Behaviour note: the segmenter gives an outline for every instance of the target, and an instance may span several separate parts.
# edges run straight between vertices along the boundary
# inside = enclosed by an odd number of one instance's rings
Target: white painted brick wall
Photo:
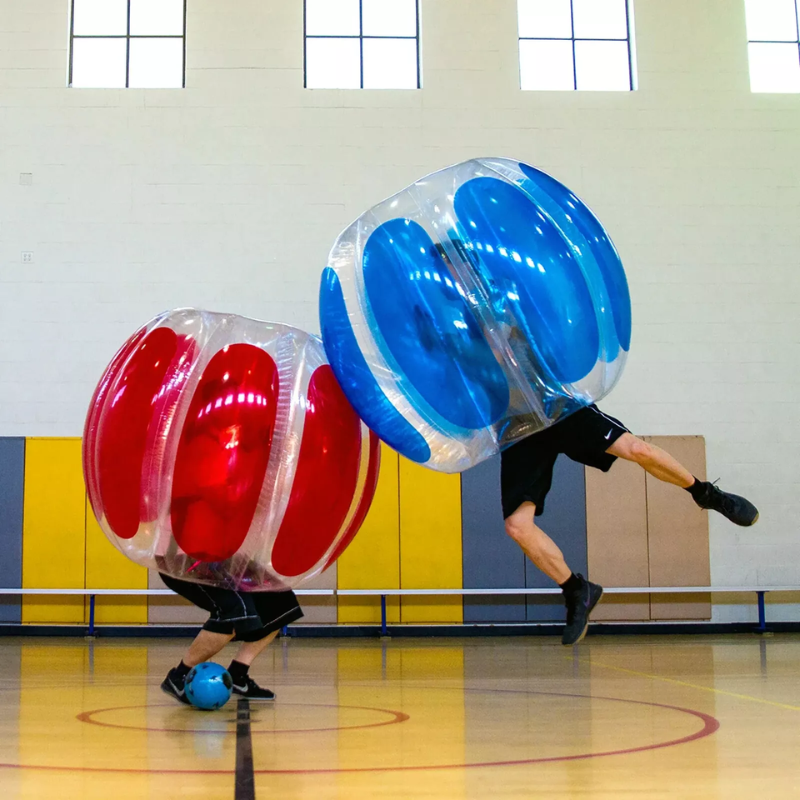
[[[330,246],[340,230],[366,208],[427,172],[475,155],[507,155],[539,164],[578,192],[598,212],[624,256],[634,300],[634,345],[626,375],[605,406],[643,434],[705,434],[710,477],[753,498],[763,512],[755,530],[739,530],[712,516],[712,574],[715,583],[800,583],[798,378],[800,362],[800,97],[749,93],[743,0],[635,0],[639,91],[632,93],[523,93],[518,90],[515,0],[422,0],[423,91],[303,91],[302,0],[189,0],[187,89],[171,91],[67,90],[68,0],[0,0],[0,435],[78,435],[93,385],[115,349],[140,324],[166,307],[194,305],[291,323],[316,332],[316,286]],[[715,619],[742,619],[755,612],[736,604],[716,604]],[[780,602],[770,614],[798,619],[798,606]],[[20,172],[33,172],[33,186],[19,186]],[[35,251],[34,264],[20,264],[22,250]]]

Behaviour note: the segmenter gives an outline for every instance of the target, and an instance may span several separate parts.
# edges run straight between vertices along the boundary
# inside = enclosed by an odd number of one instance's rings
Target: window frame
[[[416,89],[367,89],[367,91],[412,91],[421,89],[420,14],[420,0],[414,0],[415,6],[415,36],[364,36],[363,31],[363,0],[358,0],[359,12],[359,35],[308,35],[307,30],[307,0],[303,0],[303,65],[304,89],[315,91],[356,91],[365,90],[364,83],[364,39],[377,40],[384,39],[409,41],[413,39],[416,43]],[[307,44],[310,39],[336,39],[359,40],[359,87],[348,89],[317,88],[308,86]]]
[[[524,37],[519,34],[519,20],[518,24],[518,61],[520,65],[519,79],[521,91],[551,91],[555,92],[580,91],[599,91],[578,89],[577,72],[576,42],[626,42],[628,53],[628,67],[629,87],[626,91],[633,91],[637,89],[634,72],[634,56],[635,52],[633,38],[633,0],[624,0],[626,20],[626,30],[627,34],[625,38],[615,38],[601,37],[591,38],[575,36],[575,23],[574,0],[569,0],[570,10],[571,37]],[[522,89],[521,52],[520,43],[524,41],[558,41],[571,43],[573,74],[573,88],[556,90],[546,89]],[[520,0],[516,0],[518,10]],[[620,91],[618,90],[598,90],[602,91]]]
[[[131,0],[127,0],[127,30],[126,34],[106,35],[101,34],[85,35],[74,35],[74,12],[75,0],[70,0],[70,40],[69,55],[68,88],[96,88],[100,89],[107,88],[115,89],[119,88],[129,89],[130,75],[130,47],[131,39],[181,39],[183,44],[182,51],[183,55],[182,64],[182,81],[180,87],[162,87],[166,90],[186,87],[186,51],[187,13],[188,0],[183,0],[183,32],[179,35],[150,35],[138,34],[134,35],[130,34],[131,16]],[[75,39],[126,39],[126,56],[125,87],[73,87],[73,75],[74,43]]]
[[[751,39],[748,31],[746,31],[747,35],[748,53],[748,68],[749,76],[752,82],[752,75],[750,72],[749,49],[749,45],[754,44],[793,44],[797,46],[798,61],[800,64],[800,0],[794,0],[795,17],[797,38],[793,40],[779,40]],[[754,91],[751,84],[751,94],[771,94],[776,93],[773,91]],[[787,92],[790,94],[798,94],[798,92]],[[746,4],[745,6],[745,14],[746,12]]]

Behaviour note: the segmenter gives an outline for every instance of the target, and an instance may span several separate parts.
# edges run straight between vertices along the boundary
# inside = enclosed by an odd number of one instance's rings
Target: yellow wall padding
[[[23,588],[84,588],[85,574],[86,504],[81,462],[81,440],[77,438],[28,438],[26,448],[23,537]],[[84,598],[80,596],[25,596],[22,605],[22,623],[84,623]]]
[[[400,549],[398,462],[398,454],[382,443],[380,473],[375,497],[361,529],[345,552],[338,560],[338,589],[400,588]],[[380,597],[343,597],[338,598],[338,623],[355,623],[376,624],[380,622]],[[390,622],[399,622],[399,603],[397,598],[387,598],[387,617]]]
[[[649,570],[650,586],[708,586],[710,581],[709,523],[708,513],[700,509],[672,486],[647,475],[646,480]],[[651,596],[650,615],[653,620],[711,619],[711,594],[656,594]],[[701,436],[645,436],[645,441],[662,448],[674,457],[702,482],[706,475],[705,439]]]
[[[460,476],[435,472],[400,457],[399,476],[400,498],[400,571],[402,588],[461,588],[463,584],[462,561],[461,492]],[[463,623],[463,604],[461,596],[422,597],[402,597],[402,623]]]
[[[87,498],[86,513],[86,588],[131,589],[148,589],[147,569],[136,564],[121,553],[110,543],[97,522]],[[95,621],[100,624],[147,624],[147,597],[124,596],[120,597],[111,596],[105,597],[97,597]]]

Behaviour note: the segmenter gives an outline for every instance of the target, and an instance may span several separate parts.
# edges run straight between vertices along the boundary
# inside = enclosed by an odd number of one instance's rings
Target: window
[[[69,86],[86,88],[183,88],[185,73],[185,0],[72,0]]]
[[[628,0],[518,0],[519,46],[521,89],[526,90],[546,90],[569,91],[573,90],[628,91],[634,88],[631,43],[632,19]]]
[[[747,26],[751,91],[756,92],[800,92],[800,37],[798,33],[800,15],[799,0],[745,0]]]
[[[416,89],[420,87],[419,52],[419,20],[417,0],[305,0],[305,87],[313,89],[331,88],[346,89]]]

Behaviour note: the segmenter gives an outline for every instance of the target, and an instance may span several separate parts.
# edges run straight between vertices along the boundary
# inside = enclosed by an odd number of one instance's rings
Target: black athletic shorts
[[[535,503],[537,516],[543,513],[546,498],[551,486],[554,465],[558,455],[563,453],[576,462],[605,471],[609,470],[616,458],[605,451],[627,430],[620,421],[601,412],[594,404],[581,409],[556,424],[513,445],[501,453],[501,488],[503,515],[506,519],[525,501]]]
[[[301,618],[303,613],[293,591],[271,592],[241,592],[181,580],[160,574],[167,587],[197,606],[209,612],[211,616],[202,628],[214,633],[229,634],[235,633],[236,640],[247,642],[258,641],[282,627]]]

